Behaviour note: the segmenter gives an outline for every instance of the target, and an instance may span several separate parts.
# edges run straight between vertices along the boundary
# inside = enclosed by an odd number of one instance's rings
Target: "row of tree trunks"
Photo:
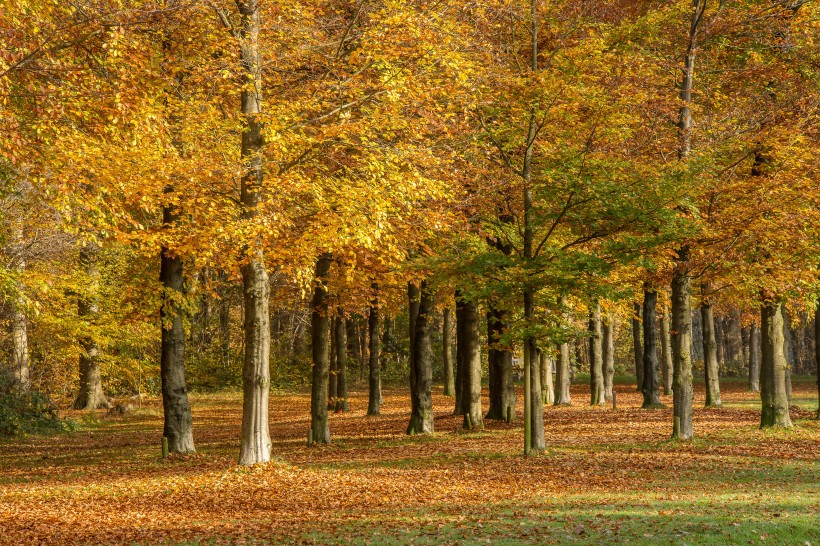
[[[411,415],[407,430],[407,434],[433,433],[434,427],[432,404],[432,362],[433,358],[432,345],[432,316],[434,303],[432,293],[427,281],[423,279],[419,290],[413,282],[408,284],[408,293],[410,306],[411,342],[411,371],[410,375],[411,393]]]

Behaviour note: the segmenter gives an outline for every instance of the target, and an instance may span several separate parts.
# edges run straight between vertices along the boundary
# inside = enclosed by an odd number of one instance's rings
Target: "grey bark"
[[[443,312],[442,350],[444,375],[444,390],[443,394],[446,396],[455,396],[455,384],[453,354],[453,335],[452,312],[451,307],[446,307]]]
[[[782,302],[769,298],[764,301],[761,309],[762,363],[761,361],[760,390],[762,406],[760,428],[775,426],[786,427],[792,426],[789,414],[789,403],[786,386],[787,363],[784,354],[784,347]]]
[[[761,336],[760,329],[757,324],[752,323],[749,329],[749,366],[748,387],[750,392],[760,392],[760,373],[761,351]]]
[[[108,408],[110,405],[102,389],[98,344],[92,333],[99,314],[99,303],[97,293],[100,275],[98,260],[98,248],[93,242],[88,242],[80,248],[79,263],[87,278],[88,284],[78,298],[78,317],[87,330],[79,339],[80,351],[79,361],[80,377],[80,385],[79,392],[73,404],[74,409],[93,410],[99,408]]]
[[[717,352],[717,346],[715,332],[715,324],[712,306],[708,298],[708,287],[703,287],[702,292],[701,315],[702,319],[703,335],[705,384],[706,388],[706,407],[718,407],[721,405],[719,381],[719,362]]]
[[[672,392],[673,363],[672,358],[671,341],[669,324],[670,319],[665,311],[661,319],[661,357],[662,377],[663,391],[664,395],[670,395]]]
[[[418,293],[418,299],[416,305],[415,320],[412,321],[413,325],[411,369],[411,415],[406,434],[428,434],[434,431],[432,403],[432,362],[433,358],[432,347],[432,325],[433,300],[431,290],[426,280],[422,280]],[[411,307],[413,304],[413,290],[408,292],[411,298]]]
[[[11,300],[11,332],[12,348],[10,356],[10,362],[14,380],[16,385],[23,390],[29,390],[31,379],[28,343],[27,314],[25,294],[22,279],[18,279],[15,288],[15,292]],[[25,245],[23,230],[21,226],[14,231],[15,244],[21,249],[13,269],[18,276],[22,276],[26,269],[26,259],[22,249]]]
[[[490,405],[486,418],[497,420],[513,420],[515,413],[515,403],[516,399],[512,375],[512,350],[499,344],[500,337],[504,334],[506,313],[489,305],[487,313],[488,356],[489,378],[489,395]]]
[[[615,350],[614,341],[614,335],[615,325],[613,317],[608,313],[603,319],[603,362],[604,392],[606,401],[611,401],[613,397],[614,374],[615,370],[614,365]]]
[[[268,420],[268,406],[270,379],[269,281],[261,243],[253,241],[247,254],[249,259],[241,268],[243,283],[244,309],[243,414],[239,464],[248,465],[269,462],[271,445]],[[240,46],[240,61],[244,75],[241,96],[241,110],[246,125],[241,137],[241,157],[245,166],[240,185],[240,198],[243,219],[250,222],[257,214],[262,191],[263,173],[262,148],[264,143],[261,117],[262,109],[262,79],[259,40],[259,9],[257,0],[236,0],[240,16],[239,30]]]
[[[540,359],[539,361],[541,391],[542,404],[549,405],[553,405],[555,397],[553,375],[552,371],[553,367],[553,359],[548,355],[546,351],[539,350]]]
[[[555,380],[556,386],[556,390],[555,405],[571,405],[570,383],[571,367],[570,345],[567,343],[561,343],[559,346],[559,356],[556,371],[556,376]]]
[[[641,391],[643,383],[643,354],[641,317],[642,312],[640,303],[636,302],[633,305],[632,329],[633,339],[633,351],[637,390]]]
[[[673,361],[673,438],[684,439],[691,439],[693,435],[692,410],[693,402],[692,367],[691,352],[692,318],[690,294],[691,288],[691,279],[687,266],[689,258],[688,248],[684,247],[678,250],[678,263],[672,279],[671,289],[672,293],[672,324],[671,341]]]
[[[590,375],[591,401],[591,405],[605,405],[606,403],[603,368],[603,339],[601,319],[601,311],[599,302],[595,301],[590,312],[589,327],[590,334],[589,347]]]
[[[643,400],[642,408],[654,408],[661,407],[660,396],[660,390],[658,380],[658,350],[657,346],[658,338],[656,328],[657,291],[647,287],[644,291],[643,316],[644,367],[642,388]]]
[[[346,351],[347,345],[345,321],[343,311],[340,307],[336,320],[334,334],[336,385],[336,397],[335,410],[338,412],[345,412],[349,410],[348,399],[348,393],[346,373]]]
[[[330,357],[329,348],[329,309],[327,281],[332,259],[330,253],[324,253],[317,260],[315,268],[315,283],[311,306],[311,347],[313,368],[312,373],[310,443],[318,443],[325,444],[330,443],[331,437],[329,428],[327,403],[329,388]]]

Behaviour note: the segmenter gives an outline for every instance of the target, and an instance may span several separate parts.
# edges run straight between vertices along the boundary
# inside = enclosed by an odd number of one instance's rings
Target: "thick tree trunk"
[[[444,396],[455,396],[455,384],[453,354],[452,355],[453,345],[452,309],[448,306],[443,312],[442,350],[444,374]]]
[[[414,325],[412,340],[411,375],[411,415],[406,434],[428,434],[434,431],[432,403],[432,332],[433,326],[431,321],[434,304],[430,288],[426,281],[422,281],[420,290],[408,290],[411,300],[411,318],[415,314],[415,320],[411,321]],[[415,294],[419,295],[414,306],[413,302]]]
[[[553,375],[552,371],[554,362],[552,357],[548,356],[546,351],[539,350],[540,359],[539,364],[540,372],[541,376],[540,380],[541,384],[541,392],[542,404],[549,405],[553,405],[555,397]]]
[[[660,322],[661,324],[661,362],[662,372],[663,394],[669,396],[672,392],[672,385],[673,367],[669,321],[668,313],[665,310]]]
[[[163,435],[167,438],[169,453],[190,453],[195,452],[192,427],[192,418],[185,376],[185,335],[183,323],[183,309],[180,302],[183,297],[184,283],[182,258],[171,254],[169,249],[163,247],[160,256],[160,280],[163,286],[164,297],[160,312],[162,329],[161,338],[161,358],[160,365],[164,423]],[[176,213],[169,205],[163,209],[163,224],[169,225],[176,221]]]
[[[110,405],[102,389],[99,357],[99,346],[93,335],[94,325],[98,319],[99,311],[99,305],[96,292],[98,288],[100,275],[98,264],[98,247],[93,243],[89,242],[80,248],[79,259],[80,266],[87,277],[87,285],[78,299],[78,317],[88,330],[80,337],[79,342],[81,350],[79,358],[80,378],[80,389],[73,405],[74,409],[93,410],[99,408],[108,408]]]
[[[749,330],[749,368],[748,387],[750,392],[760,392],[760,372],[761,350],[761,337],[760,328],[754,323],[752,323]]]
[[[336,385],[336,397],[335,412],[345,412],[349,410],[348,399],[348,392],[346,376],[346,350],[347,346],[345,320],[343,311],[340,307],[339,313],[336,319],[334,333]]]
[[[637,390],[641,391],[643,383],[643,357],[644,351],[642,343],[641,306],[638,302],[635,302],[633,308],[632,328],[633,340],[633,347],[634,363],[636,378]]]
[[[555,405],[571,405],[570,384],[571,366],[570,347],[568,343],[561,343],[559,346],[559,356],[556,371],[556,376],[555,380],[556,386],[556,390]]]
[[[330,358],[329,345],[329,310],[327,280],[332,260],[330,253],[324,253],[317,260],[315,268],[315,281],[314,291],[311,303],[311,341],[313,369],[312,374],[310,443],[330,443],[331,438],[329,428],[327,403],[329,388]]]
[[[693,435],[692,413],[693,397],[691,347],[692,316],[690,295],[691,285],[691,278],[687,268],[689,249],[685,247],[679,250],[678,265],[673,275],[671,287],[672,291],[672,337],[671,342],[673,361],[673,438],[684,439],[691,439]]]
[[[604,392],[606,401],[611,401],[613,397],[614,374],[615,370],[614,365],[615,352],[614,337],[615,324],[612,315],[608,314],[603,318],[603,364],[604,386]]]
[[[31,380],[29,356],[26,303],[22,279],[18,278],[16,285],[16,291],[11,300],[11,338],[12,344],[10,362],[15,383],[21,390],[29,390]],[[23,249],[25,245],[23,230],[20,226],[15,233],[15,243],[20,249],[20,255],[17,260],[14,269],[18,276],[22,276],[26,268],[26,261]]]
[[[369,389],[368,406],[367,414],[373,416],[379,415],[382,403],[380,373],[380,354],[381,350],[379,332],[379,305],[378,298],[379,288],[377,283],[372,283],[373,295],[370,306],[368,321],[369,349],[369,376],[368,385]]]
[[[603,340],[600,303],[595,301],[590,312],[589,327],[590,334],[589,349],[590,373],[591,405],[605,405],[606,403],[603,368]]]
[[[657,408],[662,406],[660,399],[660,392],[658,380],[658,355],[656,323],[657,291],[647,287],[644,292],[643,315],[644,368],[642,389],[643,399],[643,408]]]
[[[719,382],[719,364],[717,352],[717,347],[715,335],[715,325],[712,307],[707,297],[705,295],[701,304],[701,313],[703,329],[704,366],[706,393],[706,407],[719,407],[721,404]]]
[[[271,445],[268,422],[268,405],[270,378],[269,282],[261,244],[253,240],[248,256],[248,262],[241,267],[244,296],[244,324],[245,340],[243,370],[243,403],[242,440],[240,448],[239,464],[246,465],[269,462]],[[261,118],[262,108],[262,78],[259,45],[259,16],[258,3],[254,0],[236,0],[240,15],[240,60],[244,73],[241,97],[241,111],[245,118],[246,127],[241,136],[241,156],[246,167],[241,180],[240,199],[243,208],[242,217],[249,222],[257,215],[261,194],[264,169],[261,152],[264,143]]]
[[[483,429],[483,414],[481,404],[481,366],[479,328],[479,315],[477,306],[472,302],[464,300],[461,306],[461,311],[457,316],[457,320],[463,322],[458,328],[458,332],[462,337],[457,340],[457,351],[462,355],[458,358],[464,368],[462,391],[462,412],[464,416],[463,425],[464,429]]]
[[[761,311],[762,356],[760,380],[762,409],[760,428],[775,426],[788,427],[792,426],[789,414],[789,403],[786,386],[787,363],[784,354],[783,320],[782,303],[769,298],[764,301]]]
[[[505,312],[490,306],[487,313],[488,358],[489,376],[489,393],[490,405],[486,418],[490,419],[511,421],[515,415],[515,403],[516,399],[512,375],[512,353],[509,348],[499,345],[499,340],[505,329]]]

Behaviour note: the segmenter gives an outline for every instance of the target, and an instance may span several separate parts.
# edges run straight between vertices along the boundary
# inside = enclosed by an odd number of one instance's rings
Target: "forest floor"
[[[272,393],[270,407],[274,463],[250,468],[236,466],[241,414],[241,392],[192,395],[197,456],[159,458],[163,411],[155,398],[125,417],[67,412],[79,424],[76,431],[49,436],[33,436],[0,441],[0,544],[217,544],[232,543],[375,544],[608,544],[820,544],[820,421],[812,419],[817,402],[814,383],[795,382],[792,430],[758,430],[760,396],[746,392],[743,382],[726,382],[722,389],[724,408],[704,410],[702,387],[695,394],[695,441],[670,441],[671,409],[643,410],[633,386],[618,385],[618,409],[588,407],[588,387],[572,386],[573,407],[545,408],[547,453],[523,457],[521,390],[517,423],[487,422],[483,433],[461,433],[461,418],[452,417],[452,401],[435,388],[435,435],[408,437],[403,434],[409,415],[409,397],[405,389],[386,389],[382,418],[366,418],[366,391],[352,391],[349,414],[331,416],[332,445],[307,448],[309,394]]]

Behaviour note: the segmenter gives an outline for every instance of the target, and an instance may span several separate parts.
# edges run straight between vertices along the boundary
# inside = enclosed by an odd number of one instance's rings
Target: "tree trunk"
[[[242,440],[240,448],[239,464],[244,465],[269,462],[271,445],[268,422],[268,405],[270,378],[269,282],[261,244],[257,241],[252,241],[248,262],[241,267],[244,296],[244,338]],[[250,222],[258,213],[258,207],[261,197],[263,174],[262,148],[264,143],[261,118],[262,108],[262,82],[259,43],[259,17],[258,2],[249,0],[236,0],[240,15],[240,60],[244,73],[244,80],[241,93],[241,108],[246,127],[241,136],[241,157],[245,166],[240,189],[243,219]]]
[[[443,356],[444,380],[444,396],[455,396],[455,386],[454,367],[452,350],[453,346],[453,336],[452,311],[449,306],[443,310],[442,354]]]
[[[411,366],[411,415],[406,434],[428,434],[434,431],[432,403],[432,332],[433,326],[431,321],[434,303],[429,285],[423,280],[420,289],[408,290],[411,303],[411,316],[414,327],[411,345],[412,349]],[[413,284],[408,285],[415,288]]]
[[[760,428],[775,426],[788,427],[792,426],[789,414],[789,403],[786,386],[787,363],[784,354],[784,347],[782,302],[771,299],[767,299],[763,304],[761,311],[762,357],[760,380],[762,409]]]
[[[349,410],[348,399],[348,391],[346,377],[346,351],[347,345],[344,312],[340,307],[339,309],[335,324],[334,336],[335,344],[335,352],[336,390],[336,397],[335,412],[345,412]]]
[[[337,380],[338,376],[337,367],[337,352],[335,334],[337,319],[334,315],[329,321],[329,326],[330,330],[329,337],[329,362],[327,407],[330,412],[336,410],[337,395]]]
[[[706,294],[709,288],[705,287],[701,290],[704,293],[701,305],[701,312],[703,332],[704,365],[706,394],[706,407],[719,407],[721,404],[719,382],[719,364],[717,352],[717,346],[715,334],[715,324],[712,306]]]
[[[601,311],[599,302],[595,301],[590,312],[589,329],[591,334],[589,344],[590,377],[591,399],[591,405],[605,405],[606,403],[603,369],[603,339],[601,319]]]
[[[704,335],[703,339],[704,345],[704,368],[706,371],[708,361],[706,347],[707,341],[710,336],[713,338],[716,352],[716,368],[719,369],[721,365],[725,365],[729,357],[727,350],[726,338],[724,328],[723,319],[719,317],[716,321],[713,315],[711,327],[704,322]],[[705,372],[705,377],[710,372]],[[707,392],[708,394],[708,385]]]
[[[689,250],[686,246],[678,250],[678,263],[672,279],[672,323],[671,342],[673,362],[673,438],[684,439],[691,439],[693,435],[692,413],[693,397],[691,347],[692,316],[690,295],[691,285],[691,279],[688,269]]]
[[[644,352],[642,342],[641,309],[641,305],[636,301],[633,306],[634,311],[632,321],[633,345],[634,362],[636,378],[637,390],[641,391],[643,383],[643,356]]]
[[[462,400],[463,425],[464,429],[483,429],[483,414],[481,404],[481,368],[478,307],[472,302],[464,300],[461,305],[461,312],[457,314],[457,321],[463,322],[458,328],[458,333],[462,335],[457,341],[457,352],[461,354],[458,358],[464,368],[461,400]]]
[[[368,408],[367,415],[376,416],[380,414],[380,407],[382,403],[380,373],[380,354],[381,350],[379,332],[379,305],[378,298],[379,288],[377,283],[372,283],[373,297],[370,305],[368,321],[369,349],[369,376],[368,385],[369,389]]]
[[[11,298],[11,337],[12,341],[11,362],[15,384],[23,390],[29,390],[31,378],[28,346],[26,301],[24,293],[24,286],[21,278],[26,268],[26,261],[24,253],[25,241],[22,227],[18,227],[15,231],[15,243],[20,249],[20,254],[13,269],[18,276],[15,288],[16,292]],[[81,363],[81,375],[82,373],[82,361]]]
[[[465,321],[463,317],[464,309],[464,301],[459,290],[455,290],[456,338],[455,378],[454,415],[456,416],[463,415],[463,396],[465,380],[465,373],[467,369],[463,361],[464,353],[464,349],[459,349],[459,345],[465,338],[465,334],[462,330]]]
[[[220,289],[219,328],[220,358],[220,364],[223,371],[228,370],[230,365],[230,311],[229,288],[226,284],[223,284]],[[227,275],[222,278],[224,283],[227,283]]]
[[[615,326],[613,317],[608,313],[603,320],[603,363],[604,385],[604,393],[606,401],[611,401],[613,397],[615,345],[614,347],[614,332]]]
[[[814,349],[815,363],[815,372],[817,377],[818,399],[818,405],[817,416],[820,420],[820,299],[819,297],[815,303],[814,328],[814,339],[815,345]]]
[[[749,329],[749,372],[748,383],[749,391],[754,392],[760,392],[760,371],[761,349],[761,335],[759,327],[753,322]]]
[[[160,256],[160,280],[163,286],[164,297],[160,312],[162,330],[161,335],[161,360],[160,364],[164,425],[163,435],[167,438],[169,453],[190,453],[195,452],[192,427],[192,418],[185,376],[185,335],[183,323],[183,308],[180,304],[183,298],[184,284],[182,257],[171,254],[167,247],[163,247]],[[164,206],[163,211],[163,225],[170,225],[176,221],[176,211],[170,206]]]
[[[556,390],[555,405],[571,405],[570,386],[570,367],[571,363],[570,352],[570,347],[568,343],[561,343],[559,346],[559,357],[557,366],[555,384],[556,382]]]
[[[409,357],[409,380],[411,392],[415,392],[416,388],[415,384],[416,378],[416,369],[413,364],[413,360],[415,356],[414,347],[416,339],[415,326],[417,317],[419,312],[420,300],[420,296],[419,287],[413,282],[408,282],[407,288],[408,300],[408,321]]]
[[[488,358],[489,376],[489,395],[490,405],[486,418],[496,420],[513,420],[515,413],[515,403],[516,399],[512,375],[512,353],[509,348],[500,345],[500,338],[504,332],[506,313],[501,310],[490,306],[487,313]]]
[[[98,247],[93,243],[89,242],[80,248],[79,263],[87,278],[87,283],[78,299],[78,317],[84,325],[86,332],[80,337],[79,342],[81,350],[79,359],[80,377],[80,389],[73,405],[74,409],[93,410],[99,408],[108,408],[110,405],[102,389],[99,357],[99,348],[93,334],[94,326],[98,319],[99,311],[99,305],[96,292],[98,288],[100,275],[98,264]]]
[[[657,292],[653,289],[647,287],[644,292],[643,316],[644,367],[642,388],[643,400],[642,408],[657,408],[662,406],[660,399],[660,392],[658,380],[658,356],[656,322]]]
[[[782,309],[783,323],[783,335],[784,339],[783,348],[784,357],[786,364],[786,391],[789,404],[791,406],[792,394],[792,383],[791,379],[792,371],[795,360],[790,325],[790,319],[785,304],[780,308]]]
[[[662,373],[663,391],[664,395],[670,395],[672,392],[672,378],[673,374],[672,370],[673,366],[670,333],[669,322],[669,318],[665,310],[661,320],[661,341]]]
[[[540,379],[542,404],[551,405],[554,403],[555,395],[554,389],[553,374],[552,372],[554,360],[547,355],[546,351],[539,351],[540,359],[539,365],[541,377]]]
[[[330,435],[327,404],[329,388],[330,358],[329,347],[329,330],[327,277],[331,266],[332,258],[329,253],[324,253],[317,260],[315,268],[315,283],[313,296],[311,304],[311,341],[313,369],[312,374],[310,443],[330,443]]]

